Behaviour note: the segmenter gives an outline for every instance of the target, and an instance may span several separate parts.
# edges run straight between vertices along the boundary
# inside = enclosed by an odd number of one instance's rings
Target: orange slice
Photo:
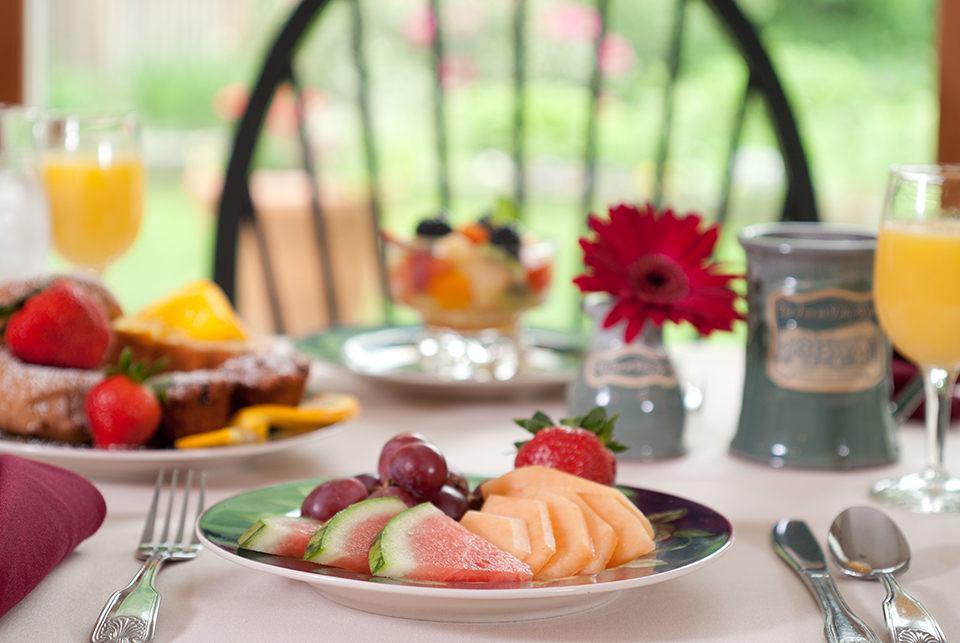
[[[355,417],[361,412],[358,398],[348,394],[331,392],[313,395],[297,406],[270,404],[256,405],[243,408],[231,417],[230,426],[212,431],[183,437],[176,440],[173,445],[179,449],[199,448],[264,442],[269,439],[304,433]],[[270,436],[270,427],[281,430],[282,434]]]
[[[133,319],[152,327],[164,326],[168,334],[182,334],[201,341],[245,340],[249,337],[249,333],[221,289],[212,281],[202,279],[190,283],[168,296],[146,307],[134,315]]]

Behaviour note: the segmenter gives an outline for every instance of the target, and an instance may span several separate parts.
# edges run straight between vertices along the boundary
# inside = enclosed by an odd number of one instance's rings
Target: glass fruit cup
[[[424,323],[418,345],[421,367],[424,372],[445,380],[510,380],[521,369],[524,349],[520,333],[522,312],[545,301],[548,294],[553,272],[555,244],[517,236],[513,231],[502,233],[476,222],[457,230],[441,229],[430,234],[419,234],[410,241],[395,240],[385,235],[389,284],[393,300],[415,309]]]

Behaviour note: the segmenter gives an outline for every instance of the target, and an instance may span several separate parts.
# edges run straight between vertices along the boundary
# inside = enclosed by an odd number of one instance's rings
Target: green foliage
[[[212,64],[196,65],[187,60],[168,61],[146,61],[131,73],[131,91],[137,110],[152,127],[182,129],[209,127],[222,122],[213,112],[214,97],[219,89],[229,82],[237,81],[230,69],[222,65]]]
[[[934,37],[936,0],[738,0],[758,28],[793,107],[825,220],[875,222],[888,166],[896,162],[922,162],[934,159],[937,121]],[[524,226],[560,241],[554,290],[547,306],[529,313],[530,323],[564,329],[575,315],[579,296],[569,283],[581,264],[576,239],[585,229],[580,199],[589,102],[590,42],[558,42],[543,33],[544,13],[557,5],[551,0],[529,0],[525,154],[529,161]],[[439,204],[430,50],[407,39],[408,20],[424,4],[393,0],[360,0],[365,20],[365,48],[381,178],[384,226],[403,232]],[[125,108],[143,112],[147,127],[187,129],[221,126],[211,108],[216,91],[232,81],[252,84],[276,28],[290,6],[263,0],[246,0],[255,10],[257,30],[234,56],[215,52],[199,60],[170,59],[145,50],[132,68],[106,73],[62,61],[51,70],[51,105],[78,109]],[[491,149],[508,158],[513,152],[513,104],[510,0],[446,0],[440,5],[469,16],[448,34],[447,52],[472,63],[475,75],[470,82],[448,89],[446,103],[453,221],[471,218],[512,195],[513,183],[492,184],[477,167],[477,157]],[[622,75],[605,79],[597,130],[597,185],[591,210],[602,211],[616,201],[644,201],[653,195],[654,159],[663,121],[668,49],[674,18],[674,0],[611,2],[608,28],[632,46],[636,63]],[[694,0],[688,4],[663,203],[712,218],[724,173],[734,112],[747,82],[747,68],[705,2]],[[357,86],[349,2],[331,2],[297,53],[295,67],[304,84],[318,89],[323,101],[310,123],[322,172],[344,191],[366,189],[363,138],[355,108]],[[159,293],[189,272],[208,276],[212,225],[185,197],[174,179],[151,183],[145,233],[128,257],[106,275],[131,303],[150,298],[141,275],[150,273]],[[727,224],[717,254],[737,269],[744,261],[735,233],[738,226],[778,217],[783,197],[782,171],[767,153],[778,146],[763,104],[748,103]],[[257,167],[293,167],[299,164],[296,141],[267,131],[257,150]],[[178,249],[178,262],[145,245]],[[689,336],[688,329],[668,328],[667,337]],[[135,268],[140,273],[129,279],[121,274]]]

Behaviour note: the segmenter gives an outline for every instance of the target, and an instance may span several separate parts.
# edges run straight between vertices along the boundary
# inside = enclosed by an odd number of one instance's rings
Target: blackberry
[[[421,236],[435,238],[442,237],[451,232],[452,228],[447,224],[443,217],[439,216],[437,217],[423,220],[418,225],[416,229],[416,235]]]
[[[514,229],[507,227],[502,227],[493,230],[490,239],[490,243],[501,248],[514,258],[519,259],[520,239],[518,234]]]

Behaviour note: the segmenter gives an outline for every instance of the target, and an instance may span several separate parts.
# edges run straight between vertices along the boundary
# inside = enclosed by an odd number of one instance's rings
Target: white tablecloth
[[[424,622],[392,618],[352,610],[325,599],[307,584],[243,568],[206,551],[195,561],[165,566],[156,583],[163,597],[155,641],[381,641],[422,643],[460,641],[624,641],[805,642],[822,640],[823,618],[813,597],[771,547],[771,529],[781,516],[805,519],[822,544],[832,519],[847,506],[873,503],[865,493],[872,480],[919,469],[923,460],[922,427],[911,425],[900,429],[901,458],[893,465],[848,473],[773,468],[729,455],[728,448],[739,413],[743,366],[742,347],[688,346],[672,349],[679,370],[706,392],[703,408],[687,417],[686,456],[652,463],[620,462],[618,482],[690,498],[723,513],[735,526],[735,544],[713,564],[668,582],[626,591],[604,606],[575,615],[523,623],[467,624]],[[359,395],[364,414],[332,435],[305,448],[258,458],[240,467],[212,472],[208,485],[208,505],[241,492],[286,481],[319,476],[351,475],[375,469],[379,447],[396,432],[422,431],[440,447],[452,467],[480,475],[496,475],[512,468],[513,442],[528,434],[511,422],[540,408],[555,418],[565,416],[562,395],[494,402],[446,401],[405,396],[325,366],[314,373],[320,387]],[[110,594],[127,583],[140,566],[134,555],[153,482],[94,481],[107,500],[108,514],[102,528],[65,559],[31,594],[0,620],[0,641],[45,643],[88,640],[97,615]],[[920,515],[886,508],[905,534],[914,553],[911,568],[900,577],[902,585],[938,619],[948,640],[960,640],[960,515]],[[850,607],[886,641],[881,609],[884,591],[879,583],[847,579],[836,573],[837,584]],[[947,465],[960,473],[960,435],[950,435]]]

